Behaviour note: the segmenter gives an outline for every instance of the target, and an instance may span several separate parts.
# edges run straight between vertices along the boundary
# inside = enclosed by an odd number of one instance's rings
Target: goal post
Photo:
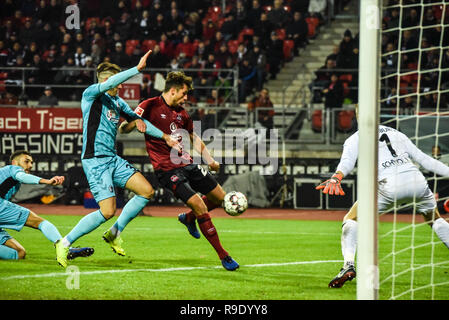
[[[357,184],[358,203],[357,276],[357,300],[374,300],[378,299],[379,272],[378,267],[378,244],[377,233],[378,225],[377,202],[377,175],[379,107],[379,95],[380,57],[381,53],[380,46],[380,29],[381,13],[380,0],[360,0],[360,20],[359,85],[358,112],[359,134],[359,146]]]

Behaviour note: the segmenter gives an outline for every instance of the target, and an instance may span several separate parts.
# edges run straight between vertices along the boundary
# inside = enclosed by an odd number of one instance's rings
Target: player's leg
[[[449,223],[443,218],[441,216],[438,210],[437,204],[434,196],[431,190],[430,190],[426,184],[426,190],[424,194],[423,198],[417,200],[417,209],[423,216],[425,220],[433,230],[441,241],[444,243],[447,248],[449,248]]]
[[[115,163],[109,158],[94,158],[82,160],[82,165],[92,193],[100,208],[100,209],[88,214],[81,219],[78,223],[62,240],[62,242],[65,247],[69,247],[77,240],[84,235],[89,233],[97,228],[109,219],[114,216],[116,209],[116,196],[112,177]]]
[[[209,212],[217,208],[221,207],[224,197],[226,193],[222,188],[221,185],[218,184],[214,189],[207,194],[202,196],[202,199],[206,205]],[[192,210],[190,211],[185,213],[187,221],[191,221],[196,219],[196,217]]]
[[[0,260],[13,260],[24,259],[26,255],[26,252],[24,248],[18,241],[14,239],[4,230],[0,228]]]
[[[149,201],[154,195],[154,189],[145,177],[139,172],[135,172],[128,180],[125,185],[125,188],[129,190],[135,194],[126,204],[116,222],[110,229],[111,234],[115,237],[119,236],[129,222],[137,216],[145,207]]]
[[[345,216],[343,220],[341,238],[341,248],[344,261],[343,266],[340,271],[330,282],[328,286],[332,288],[339,288],[343,286],[345,282],[353,279],[356,275],[354,264],[355,264],[355,256],[357,245],[357,214],[358,202],[356,201]]]
[[[60,233],[56,227],[50,222],[49,221],[44,219],[36,214],[34,212],[30,211],[28,218],[25,224],[27,226],[41,231],[45,237],[53,243],[55,243],[62,238],[61,234]]]

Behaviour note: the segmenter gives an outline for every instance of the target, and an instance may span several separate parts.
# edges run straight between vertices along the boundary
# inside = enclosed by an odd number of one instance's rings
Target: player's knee
[[[152,188],[147,188],[144,193],[145,194],[141,195],[143,197],[147,199],[151,199],[153,198],[155,194],[155,190]]]
[[[116,208],[109,208],[105,209],[102,209],[101,212],[105,219],[108,220],[114,216],[116,211]]]

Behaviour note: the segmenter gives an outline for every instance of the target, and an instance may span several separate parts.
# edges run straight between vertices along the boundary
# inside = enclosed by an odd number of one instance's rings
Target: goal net
[[[380,124],[395,128],[407,135],[420,150],[448,165],[449,161],[449,2],[430,0],[382,0],[381,55],[380,94]],[[416,198],[408,207],[398,202],[390,213],[381,216],[378,232],[378,263],[380,272],[379,283],[379,299],[415,299],[420,300],[447,299],[449,291],[449,250],[440,240],[430,226],[417,211],[418,204]],[[420,168],[436,198],[439,212],[444,220],[449,218],[444,205],[449,195],[449,180]]]

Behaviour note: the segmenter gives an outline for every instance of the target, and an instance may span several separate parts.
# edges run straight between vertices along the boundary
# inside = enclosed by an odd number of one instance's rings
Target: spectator
[[[9,54],[8,57],[7,66],[14,66],[17,62],[17,60],[19,57],[23,59],[25,55],[25,51],[23,50],[21,45],[19,42],[15,42],[13,45],[12,49]]]
[[[166,24],[165,19],[162,13],[161,13],[157,15],[155,20],[150,20],[150,34],[151,34],[153,38],[157,39],[162,37],[162,34],[168,35],[167,32],[168,30]]]
[[[324,106],[329,109],[336,108],[341,108],[343,104],[344,97],[344,93],[343,86],[340,80],[339,79],[338,74],[334,73],[331,76],[331,80],[329,85],[322,91],[325,97],[325,102]]]
[[[247,46],[244,45],[246,44],[240,43],[238,46],[237,50],[235,54],[237,64],[238,63],[240,63],[246,56],[248,51]]]
[[[86,58],[87,56],[85,52],[84,54],[83,48],[80,46],[79,45],[76,49],[74,56],[75,65],[78,67],[85,67],[86,63]]]
[[[218,88],[219,92],[219,96],[227,96],[231,90],[232,85],[233,87],[234,72],[231,70],[234,69],[234,62],[232,56],[228,56],[223,66],[221,67],[224,69],[232,69],[230,70],[221,70],[218,74],[217,79],[214,85]]]
[[[148,39],[150,35],[150,14],[148,10],[144,10],[137,24],[138,30],[138,37],[136,37],[142,41]]]
[[[252,100],[248,105],[248,109],[258,115],[256,119],[257,122],[256,127],[262,127],[268,129],[273,129],[274,125],[273,116],[274,118],[274,107],[272,102],[270,98],[268,89],[264,88],[259,92],[259,95]],[[259,108],[263,108],[263,109],[257,110]],[[266,108],[271,108],[269,109],[264,109]]]
[[[5,94],[0,100],[0,105],[18,105],[18,98],[13,93],[9,92],[5,92]]]
[[[114,63],[118,65],[123,68],[123,67],[127,67],[130,66],[130,59],[123,49],[123,46],[121,42],[117,42],[115,46],[115,52],[111,53],[110,56],[112,63]]]
[[[217,31],[215,34],[214,38],[211,39],[209,44],[208,46],[208,50],[211,52],[217,53],[219,50],[221,45],[223,44],[227,45],[227,41],[225,40],[221,31]]]
[[[203,32],[202,39],[208,43],[209,43],[211,39],[215,36],[215,34],[218,29],[214,23],[211,19],[208,19],[208,20],[204,27],[203,28]],[[224,24],[225,26],[226,21],[224,22],[222,26],[222,31],[223,35],[227,40],[226,35],[227,35],[223,29]]]
[[[403,98],[400,103],[400,114],[407,115],[409,115],[414,114],[415,108],[415,106],[413,100],[411,96],[406,96],[408,97]]]
[[[97,66],[98,65],[103,61],[103,56],[101,48],[96,44],[94,44],[91,46],[91,50],[90,57],[91,57],[93,61],[93,65]]]
[[[255,46],[248,54],[248,58],[250,59],[250,63],[255,66],[256,74],[256,90],[258,91],[262,90],[263,83],[265,82],[266,70],[267,58],[265,53],[259,46]]]
[[[32,63],[28,66],[37,69],[31,70],[26,72],[26,83],[32,85],[39,84],[43,83],[43,64],[41,60],[41,58],[39,54],[34,54]],[[35,100],[38,96],[40,93],[40,89],[38,88],[32,87],[28,87],[27,90],[28,95],[31,99]]]
[[[354,67],[355,56],[354,52],[355,44],[354,40],[352,36],[352,32],[348,29],[344,32],[344,36],[343,39],[340,44],[339,57],[338,61],[337,59],[337,64],[338,68],[349,69],[350,69]]]
[[[26,18],[24,25],[21,29],[20,32],[20,39],[23,45],[27,46],[31,44],[31,42],[35,40],[35,37],[37,32],[36,28],[32,25],[32,21],[31,18]]]
[[[161,1],[159,0],[154,0],[153,3],[152,7],[150,10],[150,21],[156,21],[158,15],[164,15],[164,12],[161,6]]]
[[[174,47],[172,42],[170,41],[165,33],[163,33],[160,38],[159,45],[161,53],[166,56],[170,59],[175,56],[175,47]]]
[[[397,60],[398,58],[397,53],[393,53],[395,50],[394,44],[390,42],[390,43],[387,44],[386,49],[385,55],[382,57],[382,60],[381,65],[383,70],[388,73],[396,72],[397,68]]]
[[[179,25],[183,25],[183,20],[177,8],[171,8],[170,10],[170,14],[169,14],[167,19],[166,20],[166,25],[168,34],[175,31],[178,27]]]
[[[260,0],[253,0],[251,8],[248,10],[247,19],[247,27],[254,29],[259,21],[260,21],[260,17],[263,11],[263,9],[260,4]]]
[[[249,59],[245,57],[239,64],[239,81],[238,79],[239,87],[239,102],[242,103],[246,101],[246,97],[250,94],[254,85],[254,80],[256,72],[255,67],[251,65]]]
[[[71,57],[73,58],[73,53],[69,52],[69,47],[66,45],[61,45],[60,50],[60,51],[56,56],[56,63],[57,67],[60,67],[65,64],[68,58]]]
[[[56,42],[56,36],[54,31],[50,23],[45,23],[47,24],[44,24],[42,32],[38,32],[37,31],[35,40],[37,44],[38,43],[41,48],[46,48],[50,47],[51,44],[55,44]]]
[[[220,30],[225,41],[227,42],[232,39],[236,39],[239,31],[239,29],[234,16],[232,13],[228,13],[226,16],[224,21],[220,29]]]
[[[294,41],[294,54],[297,56],[299,53],[299,48],[303,48],[307,45],[308,41],[308,24],[302,16],[300,12],[295,12],[293,17],[294,17],[293,21],[287,23],[286,30],[286,39]]]
[[[199,62],[203,64],[206,62],[209,52],[204,41],[200,41],[198,44],[195,54],[196,55],[198,56],[199,60]]]
[[[40,106],[49,106],[53,107],[54,106],[58,106],[58,100],[56,96],[54,95],[53,94],[52,89],[50,86],[46,86],[43,94],[40,98],[38,104]]]
[[[261,13],[260,19],[256,25],[254,29],[255,35],[259,36],[263,46],[266,46],[267,44],[270,40],[270,36],[272,32],[274,29],[274,25],[268,20],[267,13],[263,12]]]
[[[193,39],[197,39],[201,37],[202,33],[202,26],[199,14],[196,12],[191,12],[187,17],[184,23],[187,30],[192,40]]]
[[[221,66],[224,66],[228,57],[232,57],[233,56],[228,49],[226,43],[222,43],[217,51],[215,55],[217,62],[219,62]]]
[[[153,97],[158,96],[162,93],[154,88],[154,84],[151,78],[152,77],[144,77],[142,81],[141,87],[140,90],[140,102]]]
[[[270,41],[266,45],[266,52],[270,52],[267,56],[267,62],[269,66],[270,79],[276,79],[276,76],[279,72],[283,62],[283,41],[278,39],[277,33],[274,30],[271,34]]]
[[[93,62],[93,60],[91,56],[86,56],[84,69],[80,71],[79,80],[79,84],[89,84],[95,82],[95,76],[94,78],[95,70],[95,66]],[[89,70],[89,69],[93,69],[94,70]]]
[[[326,57],[326,61],[328,61],[330,59],[336,61],[338,61],[339,57],[340,49],[339,45],[335,45],[333,48],[333,50],[331,54]]]
[[[129,13],[125,12],[124,11],[121,15],[119,20],[115,22],[116,26],[116,29],[120,35],[121,39],[130,39],[130,37],[133,33],[132,30],[133,26],[131,17]],[[154,20],[150,19],[150,21],[155,21],[156,19]]]
[[[285,28],[286,23],[290,18],[290,14],[284,9],[283,5],[282,0],[274,0],[273,4],[273,8],[268,12],[267,17],[269,21],[273,24],[275,30],[276,29]]]
[[[168,65],[169,61],[169,57],[165,54],[162,53],[159,45],[157,44],[156,44],[151,55],[151,67],[154,68],[164,68]]]
[[[5,42],[2,40],[0,40],[0,67],[3,67],[7,65],[7,62],[9,58],[9,49],[5,47]]]
[[[24,60],[26,65],[28,66],[32,64],[34,57],[37,53],[38,56],[40,53],[37,46],[36,42],[31,42],[29,46],[25,49]]]
[[[235,7],[232,11],[234,12],[235,16],[236,23],[238,30],[240,30],[244,28],[246,24],[247,18],[247,11],[245,6],[242,0],[237,0],[236,3]]]

